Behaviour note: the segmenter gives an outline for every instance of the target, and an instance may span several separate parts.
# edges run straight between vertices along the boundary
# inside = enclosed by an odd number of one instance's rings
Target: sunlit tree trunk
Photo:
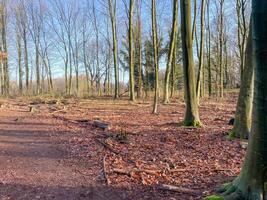
[[[138,58],[138,83],[137,98],[141,98],[142,94],[142,61],[142,21],[141,16],[142,4],[142,0],[138,0],[138,4],[137,19],[137,29],[138,42],[137,40],[138,46],[138,54],[137,52]]]
[[[194,64],[193,53],[191,29],[191,4],[190,0],[181,0],[181,11],[182,43],[183,55],[184,77],[185,97],[186,109],[184,123],[187,126],[198,126],[202,123],[200,123],[199,113],[196,95],[195,77]]]
[[[152,13],[151,11],[152,17],[152,27],[153,45],[153,49],[154,61],[155,79],[155,86],[154,90],[155,90],[154,98],[153,113],[155,114],[157,113],[158,101],[159,89],[158,72],[158,44],[157,27],[156,10],[156,0],[153,0],[151,1],[152,5]]]
[[[206,45],[207,49],[207,62],[208,78],[208,87],[209,97],[211,97],[212,93],[212,82],[211,65],[211,37],[210,20],[210,0],[207,0],[207,21],[208,19],[207,24],[207,35],[206,39],[207,39]]]
[[[252,128],[248,148],[243,167],[239,176],[233,183],[232,187],[226,187],[227,190],[224,193],[225,199],[234,200],[240,199],[263,200],[267,198],[267,192],[266,188],[267,184],[267,127],[266,119],[267,113],[267,74],[267,58],[266,54],[267,50],[267,39],[266,35],[267,31],[266,21],[267,17],[267,1],[257,0],[252,0],[252,48],[253,46],[252,61],[255,70],[255,74],[253,107]]]
[[[224,75],[223,58],[223,45],[224,27],[224,12],[223,12],[225,0],[219,0],[220,7],[219,22],[219,96],[222,98],[224,94]]]
[[[129,28],[128,32],[129,42],[129,83],[130,99],[131,101],[135,101],[135,92],[134,69],[134,56],[133,39],[133,16],[134,6],[135,0],[130,0],[129,17]]]
[[[201,0],[201,31],[200,42],[199,59],[199,67],[197,79],[196,92],[197,96],[197,100],[199,101],[201,89],[201,85],[202,78],[204,78],[203,74],[204,70],[203,71],[204,61],[204,50],[205,32],[205,10],[206,4],[205,0]],[[203,85],[202,85],[203,88],[205,86]]]
[[[236,4],[237,22],[237,37],[239,56],[238,54],[240,61],[240,80],[242,80],[242,78],[245,66],[245,57],[246,43],[248,34],[247,21],[245,15],[246,15],[245,10],[246,12],[246,7],[248,3],[248,0],[236,0]]]
[[[113,59],[114,69],[115,87],[115,92],[114,97],[115,99],[119,98],[119,75],[118,58],[118,46],[117,31],[116,8],[116,0],[109,0],[109,9],[110,17],[112,28],[113,47]]]
[[[237,106],[236,108],[235,121],[234,127],[232,131],[233,131],[234,136],[239,138],[246,139],[248,138],[251,128],[252,106],[253,92],[254,80],[253,78],[254,72],[252,60],[252,39],[251,34],[251,29],[249,35],[247,42],[246,52],[245,59],[245,64],[243,74],[239,96]]]
[[[2,2],[1,8],[2,6],[1,13],[1,20],[2,36],[2,40],[3,52],[8,53],[7,40],[7,34],[6,36],[7,28],[7,12],[6,3],[7,2],[3,1]],[[9,95],[9,74],[8,61],[8,57],[5,57],[3,61],[3,75],[4,95]]]
[[[172,28],[171,37],[170,39],[169,50],[168,54],[166,70],[165,75],[164,93],[164,103],[169,103],[169,89],[170,75],[172,66],[173,58],[175,50],[175,45],[177,32],[178,26],[177,28],[178,14],[178,0],[173,0],[173,11]]]

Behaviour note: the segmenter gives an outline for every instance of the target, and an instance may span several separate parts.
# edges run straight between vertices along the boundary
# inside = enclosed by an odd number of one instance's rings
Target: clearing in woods
[[[0,116],[0,199],[26,199],[158,199],[199,199],[211,193],[214,188],[232,179],[239,174],[245,151],[241,146],[239,141],[230,141],[225,137],[231,128],[228,124],[229,119],[234,116],[236,97],[229,97],[220,103],[206,99],[200,104],[201,116],[204,127],[199,129],[182,127],[179,123],[183,120],[184,103],[172,103],[168,105],[159,105],[159,115],[151,115],[151,105],[145,102],[132,104],[125,100],[117,101],[107,100],[70,100],[59,103],[51,101],[2,100]],[[95,120],[109,123],[109,129],[102,130],[94,125]],[[33,104],[30,112],[29,105]]]

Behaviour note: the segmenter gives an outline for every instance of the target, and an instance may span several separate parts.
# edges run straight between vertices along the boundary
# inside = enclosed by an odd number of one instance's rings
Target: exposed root
[[[221,198],[218,198],[218,200],[245,200],[246,199],[243,195],[241,191],[239,190],[237,186],[236,186],[232,183],[227,183],[225,184],[219,189],[216,191],[222,196],[216,196]],[[215,197],[215,199],[209,198],[206,200],[217,200]],[[211,195],[210,197],[212,197]]]

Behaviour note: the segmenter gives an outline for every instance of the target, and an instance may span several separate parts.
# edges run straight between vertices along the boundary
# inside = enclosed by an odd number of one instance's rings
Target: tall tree
[[[251,128],[252,107],[253,91],[254,85],[254,81],[253,77],[254,73],[252,59],[252,42],[251,33],[252,29],[250,29],[249,38],[248,36],[246,51],[245,60],[245,64],[243,74],[239,96],[237,106],[236,108],[235,119],[234,127],[232,131],[233,136],[238,138],[247,139],[249,135]]]
[[[181,17],[182,39],[183,58],[184,74],[184,79],[185,95],[186,109],[184,123],[187,126],[200,126],[201,124],[199,116],[198,104],[197,102],[196,93],[194,64],[193,53],[191,29],[191,1],[189,0],[182,0],[180,1],[181,13]]]
[[[165,75],[164,94],[164,103],[169,103],[169,86],[171,70],[173,59],[173,58],[175,54],[175,43],[178,27],[177,23],[178,19],[178,0],[173,0],[173,11],[172,28],[170,42],[169,46],[169,50],[168,54],[166,70]]]
[[[245,66],[245,57],[246,43],[248,35],[247,21],[246,16],[246,9],[248,1],[249,0],[236,0],[236,4],[237,22],[237,29],[238,49],[240,64],[240,78],[241,76],[240,80],[242,80],[242,78]]]
[[[7,55],[8,51],[7,42],[7,12],[6,1],[2,1],[0,7],[1,5],[0,11],[1,15],[0,19],[1,29],[1,40],[2,48],[1,46],[2,51],[6,56]],[[2,86],[3,84],[2,92],[4,95],[8,95],[9,93],[9,77],[8,60],[8,56],[4,57],[2,65],[2,71],[3,81]]]
[[[119,98],[119,75],[118,58],[118,47],[117,30],[117,22],[116,17],[117,19],[116,12],[116,2],[118,1],[114,0],[109,0],[109,9],[110,17],[112,28],[113,49],[113,59],[114,69],[115,87],[115,93],[114,95],[115,99]]]
[[[206,2],[205,0],[201,0],[201,30],[200,34],[201,34],[200,38],[200,42],[199,59],[199,67],[197,79],[196,91],[197,99],[199,102],[201,88],[201,84],[202,78],[204,78],[203,74],[204,70],[203,71],[204,61],[204,52],[205,30],[205,12]],[[202,89],[204,86],[205,85],[202,85]]]
[[[219,45],[218,49],[219,57],[218,59],[219,63],[218,62],[219,68],[219,95],[222,99],[224,92],[224,77],[223,56],[224,32],[224,8],[225,0],[219,0],[219,23],[218,27],[219,31]]]
[[[129,49],[129,84],[130,99],[131,101],[135,101],[135,93],[134,68],[134,56],[133,39],[133,15],[135,0],[130,0],[129,13],[129,24],[128,31]]]
[[[138,76],[137,81],[138,79],[137,88],[137,98],[141,98],[142,88],[142,81],[143,83],[142,76],[142,21],[141,17],[142,7],[142,0],[138,0],[137,3],[138,3],[137,10],[137,47],[136,51],[139,51],[135,54],[138,56],[138,64],[137,62],[138,70]]]
[[[266,106],[267,102],[267,58],[266,54],[267,50],[267,39],[266,35],[267,31],[266,21],[267,17],[267,1],[257,0],[252,0],[252,40],[253,54],[252,61],[255,68],[255,85],[253,105],[253,111],[251,135],[245,160],[239,177],[233,181],[232,185],[226,187],[223,194],[225,198],[230,200],[245,199],[262,200],[266,199],[267,195],[266,191],[267,175],[267,122],[266,124],[267,108]]]
[[[152,5],[152,9],[151,13],[152,17],[152,28],[153,46],[154,61],[155,79],[155,85],[154,92],[155,90],[154,99],[153,113],[155,114],[157,113],[158,101],[158,92],[159,88],[158,71],[158,42],[157,27],[156,10],[156,0],[153,0],[151,1]]]
[[[210,0],[207,0],[207,35],[206,40],[207,40],[206,44],[207,54],[207,62],[208,78],[208,88],[209,96],[211,96],[212,92],[212,81],[211,64],[211,35],[210,18]]]

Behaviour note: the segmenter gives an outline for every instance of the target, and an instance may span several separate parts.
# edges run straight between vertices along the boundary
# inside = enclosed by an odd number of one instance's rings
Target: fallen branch
[[[175,186],[171,185],[162,184],[161,186],[160,184],[158,188],[162,190],[166,190],[176,192],[183,193],[198,194],[201,192],[194,190],[186,188],[180,187]]]
[[[210,169],[200,170],[202,169],[189,168],[186,168],[182,169],[172,169],[167,171],[171,173],[179,172],[183,172],[198,171],[202,172],[213,171],[233,171],[230,169],[224,169],[220,168]]]
[[[63,121],[67,122],[65,121],[75,124],[79,124],[79,122],[72,120],[69,119],[62,116],[57,116],[53,114],[52,113],[52,117],[59,120]]]
[[[153,175],[157,175],[162,172],[160,171],[162,170],[155,170],[139,169],[135,168],[128,170],[116,168],[115,169],[114,167],[113,172],[120,174],[127,175],[127,176],[131,176],[132,173],[143,173],[141,172]]]
[[[172,173],[179,172],[183,172],[198,171],[196,170],[203,172],[211,171],[211,170],[207,169],[208,170],[201,170],[190,168],[192,169],[177,169],[167,170],[147,169],[140,169],[136,168],[128,169],[123,169],[115,168],[114,167],[113,172],[120,174],[127,175],[127,176],[131,176],[132,173],[140,173],[142,172],[153,175],[157,175],[161,173],[167,172]],[[212,169],[213,172],[214,171],[232,171],[229,169]]]
[[[103,171],[104,177],[106,181],[107,185],[110,185],[110,181],[108,176],[107,171],[106,159],[107,155],[105,155],[103,159]]]
[[[116,154],[120,154],[120,152],[119,152],[113,148],[108,144],[107,143],[102,141],[99,139],[95,138],[96,141],[101,144],[106,148],[110,150],[112,152]]]

